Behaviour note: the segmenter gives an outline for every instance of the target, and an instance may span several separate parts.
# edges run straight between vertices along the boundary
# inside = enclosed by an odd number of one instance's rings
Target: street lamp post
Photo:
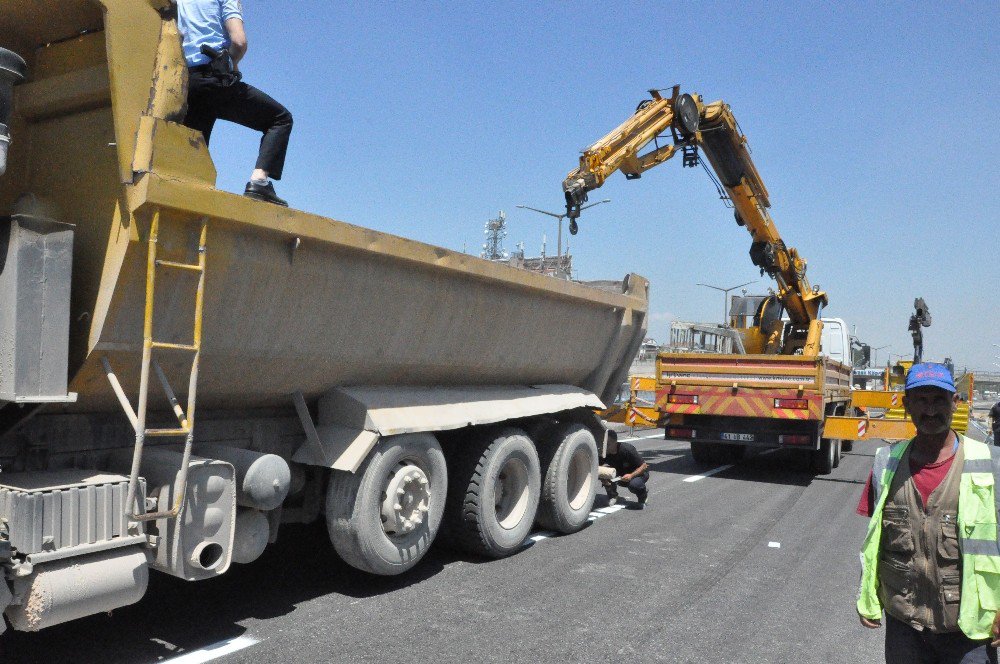
[[[517,208],[532,210],[543,214],[557,218],[558,222],[557,247],[557,260],[561,258],[561,249],[562,221],[567,217],[567,213],[556,213],[528,206],[524,205],[516,205]],[[604,203],[610,203],[611,199],[604,199],[582,207],[580,211]]]
[[[724,309],[723,326],[728,326],[728,293],[731,291],[756,282],[755,280],[727,288],[724,288],[699,282],[697,285],[706,287],[723,292],[724,294]]]
[[[888,345],[885,345],[872,349],[873,357],[872,355],[871,364],[873,366],[878,366],[877,359],[877,351],[888,348],[891,349],[891,344]]]

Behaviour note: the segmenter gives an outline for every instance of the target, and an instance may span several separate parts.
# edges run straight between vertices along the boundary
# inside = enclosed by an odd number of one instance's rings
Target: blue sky
[[[530,256],[540,253],[543,233],[555,253],[556,220],[514,207],[519,203],[556,211],[562,208],[561,182],[584,148],[628,117],[649,89],[681,84],[682,90],[729,102],[743,129],[772,199],[771,212],[785,240],[809,261],[809,277],[829,293],[827,315],[843,317],[873,346],[891,345],[878,355],[912,353],[907,323],[915,296],[925,297],[935,321],[925,332],[925,358],[953,357],[958,366],[998,370],[1000,343],[1000,194],[998,107],[1000,103],[1000,4],[993,2],[911,3],[361,2],[243,0],[251,49],[242,67],[247,80],[283,102],[296,120],[284,178],[277,191],[300,209],[461,251],[478,252],[485,222],[504,209],[509,221],[508,250],[522,240]],[[570,246],[579,279],[618,278],[633,270],[652,282],[650,335],[665,342],[671,319],[720,321],[722,294],[695,285],[699,282],[728,286],[755,279],[754,293],[770,285],[749,262],[749,235],[735,224],[703,170],[684,169],[677,158],[630,182],[616,174],[590,198],[613,200],[586,213]],[[253,163],[258,137],[246,130],[221,123],[212,138],[220,188],[241,191]]]

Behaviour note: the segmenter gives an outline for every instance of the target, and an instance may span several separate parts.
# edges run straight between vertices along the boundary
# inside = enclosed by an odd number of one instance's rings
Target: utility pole
[[[557,247],[557,260],[562,258],[562,221],[567,217],[567,213],[557,213],[544,210],[524,205],[517,205],[516,208],[526,209],[557,218],[558,222]],[[581,210],[590,208],[603,203],[609,203],[611,199],[604,199],[582,207]]]
[[[724,307],[723,326],[728,326],[728,293],[731,291],[756,282],[756,280],[752,280],[751,282],[747,282],[727,288],[720,287],[703,283],[698,283],[697,285],[706,287],[723,292],[724,294]]]

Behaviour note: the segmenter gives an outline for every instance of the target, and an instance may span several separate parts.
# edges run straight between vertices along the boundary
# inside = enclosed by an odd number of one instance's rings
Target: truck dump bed
[[[289,403],[288,393],[301,390],[309,399],[341,385],[569,384],[608,398],[616,391],[646,331],[648,283],[634,274],[626,277],[617,293],[542,276],[437,247],[294,210],[280,208],[214,189],[216,171],[201,135],[180,125],[186,101],[186,71],[174,22],[160,12],[170,8],[166,0],[6,0],[0,25],[0,44],[21,54],[28,62],[30,79],[16,87],[9,169],[0,186],[0,215],[49,219],[75,225],[69,343],[69,391],[78,393],[77,401],[57,408],[91,412],[119,409],[102,364],[106,358],[130,395],[138,389],[147,285],[147,243],[154,217],[159,223],[157,258],[182,264],[197,264],[199,228],[207,219],[207,259],[198,398],[200,408],[243,408]],[[155,339],[179,345],[191,344],[196,276],[182,270],[160,270],[156,279]],[[191,360],[182,350],[159,352],[159,363],[179,388]]]

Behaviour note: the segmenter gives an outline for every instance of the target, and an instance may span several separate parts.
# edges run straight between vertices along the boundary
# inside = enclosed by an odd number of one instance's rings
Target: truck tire
[[[382,438],[356,473],[333,470],[328,486],[326,502],[326,520],[331,541],[340,557],[352,567],[377,575],[397,575],[410,569],[426,554],[438,531],[444,511],[448,482],[445,456],[435,436],[429,433],[414,433]]]
[[[726,445],[726,454],[727,460],[731,463],[738,463],[744,460],[747,456],[748,450],[746,446],[742,445]]]
[[[464,441],[459,441],[449,459],[451,482],[445,513],[445,539],[452,547],[483,556],[497,558],[512,554],[520,549],[534,523],[538,507],[540,490],[540,463],[534,444],[522,430],[514,428],[486,429]]]
[[[831,473],[835,465],[836,446],[834,439],[821,438],[819,448],[810,452],[811,456],[811,464],[812,470],[818,474],[824,475]]]
[[[598,456],[595,438],[588,428],[578,423],[563,423],[537,439],[542,481],[537,521],[541,527],[561,533],[571,533],[577,531],[586,526],[596,493]]]
[[[712,465],[717,463],[720,459],[720,452],[717,445],[711,443],[692,441],[690,442],[692,456],[695,462],[700,465]]]

